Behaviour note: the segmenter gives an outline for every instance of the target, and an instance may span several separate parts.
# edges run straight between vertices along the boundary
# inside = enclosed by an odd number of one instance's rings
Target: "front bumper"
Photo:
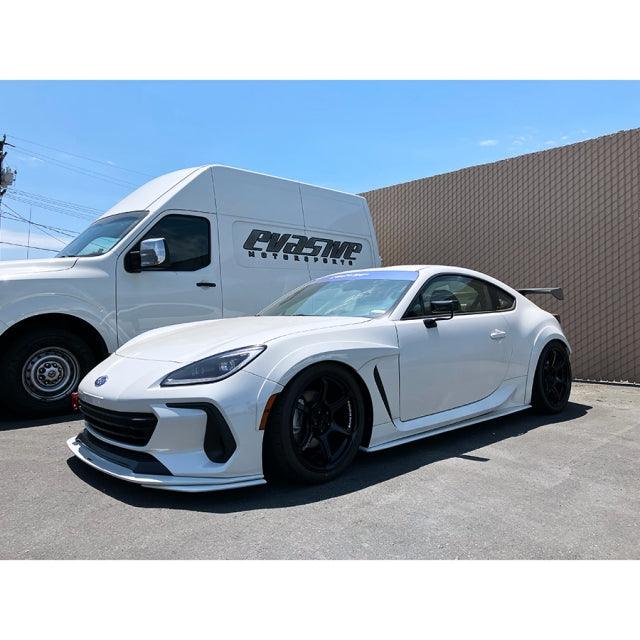
[[[88,465],[111,476],[146,487],[185,492],[204,492],[253,486],[266,483],[263,475],[215,478],[192,477],[188,476],[158,475],[136,473],[129,468],[99,455],[96,451],[84,442],[78,435],[67,440],[67,445],[74,455]]]
[[[148,487],[193,492],[245,487],[264,483],[262,464],[262,433],[259,429],[259,422],[268,398],[282,389],[280,385],[242,370],[225,380],[212,384],[169,388],[162,388],[152,382],[158,372],[155,363],[145,363],[146,372],[142,377],[130,370],[133,364],[130,359],[112,356],[84,379],[79,390],[80,404],[87,406],[85,431],[66,442],[72,453],[86,464],[114,477]],[[103,375],[107,370],[110,383],[98,388],[89,383],[98,375]],[[212,424],[216,416],[224,423],[225,430]],[[141,430],[134,433],[130,430],[141,424]],[[117,423],[120,416],[123,420],[123,427]],[[225,437],[219,435],[227,429]]]

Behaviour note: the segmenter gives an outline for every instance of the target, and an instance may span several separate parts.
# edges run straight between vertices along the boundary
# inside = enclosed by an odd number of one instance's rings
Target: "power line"
[[[52,252],[57,253],[60,251],[59,250],[42,247],[33,245],[29,246],[22,243],[18,243],[0,240],[0,244],[4,245],[8,245],[17,246],[29,249],[29,248]]]
[[[64,245],[66,241],[56,236],[44,229],[41,230],[44,234],[61,243]],[[20,219],[30,225],[29,220],[28,220],[22,216],[9,206],[5,204],[4,206],[11,212]]]
[[[88,177],[101,180],[107,183],[122,187],[137,187],[138,185],[121,179],[80,167],[59,160],[22,147],[16,146],[16,153],[26,159],[34,158],[53,165],[79,174]]]
[[[42,194],[16,189],[12,187],[9,191],[16,194],[48,202],[57,205],[62,205],[70,209],[77,209],[83,211],[100,213],[101,209],[96,208],[64,200],[54,198]]]
[[[60,233],[66,236],[75,238],[79,233],[79,232],[59,227],[55,227],[47,225],[40,223],[34,222],[23,217],[18,215],[4,211],[5,218],[24,222],[32,226],[38,227],[43,229],[47,229],[52,231]]]
[[[86,221],[93,221],[96,216],[82,213],[81,212],[67,209],[60,206],[52,205],[32,198],[22,197],[9,192],[4,197],[11,200],[25,204],[27,204],[54,212],[81,220]]]
[[[130,169],[117,165],[117,164],[95,159],[90,157],[45,145],[10,134],[9,137],[30,144],[46,149],[93,162],[99,164],[124,171],[137,174],[148,177],[155,177],[150,174],[136,170]]]

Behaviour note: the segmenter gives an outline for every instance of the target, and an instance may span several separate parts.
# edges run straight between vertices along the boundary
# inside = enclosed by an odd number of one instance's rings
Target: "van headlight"
[[[170,373],[161,382],[162,387],[213,383],[225,379],[237,372],[258,356],[267,348],[264,344],[237,349],[219,354],[197,361]]]

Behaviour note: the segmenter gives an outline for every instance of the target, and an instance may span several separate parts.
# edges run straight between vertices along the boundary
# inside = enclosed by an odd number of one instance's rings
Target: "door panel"
[[[510,349],[509,327],[501,313],[455,315],[452,319],[438,321],[436,327],[427,329],[422,319],[410,319],[398,321],[397,326],[400,350],[400,374],[401,420],[405,421],[451,409],[478,401],[494,392],[504,380],[508,368]]]
[[[117,268],[117,310],[118,342],[122,344],[142,332],[167,325],[221,317],[221,288],[219,266],[217,219],[214,214],[194,213],[182,211],[168,211],[140,238],[166,237],[169,265],[136,273],[129,273],[124,266],[125,251],[119,258]],[[209,260],[205,259],[208,239]],[[128,250],[136,249],[136,244]]]

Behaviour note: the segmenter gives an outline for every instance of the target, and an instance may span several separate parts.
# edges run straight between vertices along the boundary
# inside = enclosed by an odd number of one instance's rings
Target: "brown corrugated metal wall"
[[[534,301],[550,311],[561,314],[562,323],[572,345],[574,376],[581,379],[640,382],[640,128],[567,146],[375,190],[364,194],[369,202],[384,264],[442,264],[469,267],[491,275],[515,287],[563,286],[566,300],[559,302],[549,296],[534,296]]]

